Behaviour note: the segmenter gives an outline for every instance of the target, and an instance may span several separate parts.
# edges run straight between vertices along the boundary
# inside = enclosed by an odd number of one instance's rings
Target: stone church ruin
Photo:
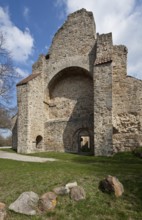
[[[20,153],[27,153],[43,151],[60,151],[84,154],[101,155],[110,155],[116,152],[123,151],[130,151],[137,147],[142,146],[142,81],[127,75],[127,48],[122,45],[113,45],[111,33],[103,34],[96,34],[96,27],[92,12],[82,9],[69,15],[66,21],[63,25],[57,32],[54,37],[47,56],[41,55],[38,60],[33,66],[32,74],[17,84],[18,113],[13,130],[13,147]]]

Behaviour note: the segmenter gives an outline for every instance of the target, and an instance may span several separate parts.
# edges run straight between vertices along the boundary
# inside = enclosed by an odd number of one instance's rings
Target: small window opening
[[[50,57],[50,56],[48,53],[45,57],[47,61]]]

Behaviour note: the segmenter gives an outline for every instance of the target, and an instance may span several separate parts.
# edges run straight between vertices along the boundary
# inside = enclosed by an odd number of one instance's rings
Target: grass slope
[[[113,157],[92,157],[61,153],[39,153],[33,155],[44,157],[50,157],[59,159],[60,161],[43,163],[31,163],[0,159],[0,201],[6,203],[8,206],[11,202],[15,201],[20,194],[25,191],[33,191],[41,195],[46,192],[51,191],[54,187],[63,185],[69,182],[76,181],[86,190],[86,199],[79,202],[73,201],[67,196],[58,197],[58,201],[57,206],[54,211],[48,213],[42,216],[31,217],[14,213],[15,212],[8,211],[7,220],[48,220],[46,219],[55,220],[142,220],[142,160],[129,153],[124,153],[118,154]],[[108,175],[114,175],[121,181],[124,186],[125,192],[122,197],[116,199],[113,195],[105,194],[98,190],[98,182]]]

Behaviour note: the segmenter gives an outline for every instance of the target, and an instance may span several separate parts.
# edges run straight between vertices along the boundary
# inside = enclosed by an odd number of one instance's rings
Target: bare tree
[[[10,129],[11,127],[11,122],[10,115],[9,111],[1,107],[0,110],[0,129]]]
[[[15,80],[17,77],[16,71],[15,71],[13,66],[10,52],[5,48],[6,44],[4,36],[1,31],[0,34],[0,107],[6,103],[9,102],[10,98],[10,91],[12,88],[14,84]]]
[[[11,116],[15,113],[15,109],[13,107],[9,107],[13,99],[12,98],[12,90],[13,86],[15,86],[16,81],[18,78],[18,76],[13,66],[11,55],[8,49],[6,49],[6,40],[2,32],[0,32],[0,130],[3,129],[10,129],[11,127]]]

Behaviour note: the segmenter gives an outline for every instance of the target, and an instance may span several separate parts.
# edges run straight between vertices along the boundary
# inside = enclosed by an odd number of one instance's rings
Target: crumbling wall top
[[[112,56],[113,46],[112,37],[112,33],[107,33],[109,34],[100,34],[102,35],[97,34],[97,42],[96,57],[95,65],[99,65],[103,63],[110,62],[112,61]]]
[[[95,23],[92,12],[89,12],[84,9],[82,9],[69,15],[67,19],[61,28],[58,30],[53,39],[52,44],[49,50],[50,58],[51,61],[52,59],[52,63],[66,58],[66,57],[70,57],[89,54],[95,42],[96,36],[96,28]]]

